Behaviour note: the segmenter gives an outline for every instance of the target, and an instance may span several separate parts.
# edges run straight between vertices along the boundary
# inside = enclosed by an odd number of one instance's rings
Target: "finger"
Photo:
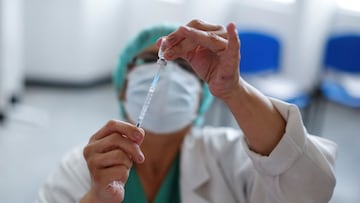
[[[187,26],[195,28],[200,30],[207,31],[220,31],[220,30],[224,31],[226,30],[222,27],[224,26],[218,25],[210,24],[204,21],[200,20],[196,20],[198,19],[194,20],[193,20],[188,23]]]
[[[198,45],[192,42],[188,39],[184,39],[182,42],[171,48],[167,48],[165,51],[164,55],[167,60],[174,60],[178,58],[182,58],[187,59],[187,55],[189,50],[194,50],[197,46]]]
[[[199,30],[209,32],[211,32],[226,39],[227,38],[227,34],[226,31],[223,26],[219,25],[210,24],[200,20],[192,20],[191,22],[187,24],[187,27],[190,27]],[[176,31],[172,33],[167,36],[167,45],[170,47],[172,47],[176,45],[186,38],[185,37],[182,30],[181,29],[177,29]],[[157,43],[159,47],[161,42],[162,41],[158,41]]]
[[[136,126],[129,123],[124,122],[115,120],[111,120],[103,127],[90,138],[90,142],[101,139],[113,133],[118,133],[126,136],[133,141],[139,144],[141,144],[143,140],[145,134],[143,130],[144,129],[138,128]]]
[[[97,141],[94,145],[93,150],[97,153],[105,153],[116,149],[120,149],[124,151],[128,156],[129,158],[138,163],[142,163],[144,160],[144,156],[138,144],[130,140],[123,136],[116,133],[114,133],[102,139]]]
[[[179,30],[178,28],[175,32],[169,34],[166,38],[166,44],[168,48],[170,48],[182,42],[185,38],[185,37]],[[157,44],[160,48],[161,43],[162,42],[158,40],[157,43]]]
[[[97,150],[98,153],[103,153],[116,149],[120,149],[124,151],[128,156],[131,159],[137,163],[143,163],[145,159],[144,155],[141,150],[139,145],[129,140],[124,137],[117,134],[113,134],[103,139],[102,139]]]
[[[159,37],[161,38],[157,39],[156,44],[159,48],[162,44],[163,40],[166,40],[166,43],[164,43],[166,49],[167,45],[167,36],[162,36],[164,37]]]
[[[236,26],[232,23],[231,23],[227,26],[228,38],[228,53],[230,54],[229,57],[235,59],[240,57],[240,42],[236,28]]]
[[[195,29],[191,27],[185,26],[181,26],[179,29],[179,33],[183,34],[185,37],[189,39],[188,43],[194,43],[210,50],[216,53],[225,49],[227,45],[227,40],[213,32],[208,32],[200,30]]]
[[[157,39],[156,44],[159,48],[161,44],[163,39],[165,38],[161,37]]]
[[[90,160],[88,161],[90,166],[92,167],[100,169],[103,168],[108,168],[110,167],[123,165],[124,166],[128,169],[130,169],[132,166],[132,160],[130,160],[129,156],[123,151],[119,149],[104,153],[100,153],[95,156]]]

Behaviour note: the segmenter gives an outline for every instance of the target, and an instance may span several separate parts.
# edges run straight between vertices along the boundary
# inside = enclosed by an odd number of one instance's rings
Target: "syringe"
[[[164,57],[165,44],[166,38],[164,37],[163,36],[162,40],[158,53],[159,60],[158,58],[157,63],[158,65],[159,63],[159,68],[157,72],[154,77],[148,92],[144,103],[141,110],[140,114],[137,120],[136,126],[139,127],[140,127],[146,114],[148,108],[150,104],[153,94],[154,93],[162,71],[165,67],[167,63],[167,61]]]
[[[146,114],[148,108],[150,104],[152,96],[155,91],[160,75],[162,71],[165,67],[167,63],[167,61],[164,57],[165,43],[166,38],[164,37],[163,36],[162,40],[158,53],[159,60],[158,58],[157,63],[158,65],[159,63],[159,68],[156,74],[155,75],[148,92],[145,101],[143,105],[139,116],[137,120],[136,126],[141,128],[141,125]],[[112,181],[109,185],[115,192],[120,191],[121,191],[122,185],[119,181]]]

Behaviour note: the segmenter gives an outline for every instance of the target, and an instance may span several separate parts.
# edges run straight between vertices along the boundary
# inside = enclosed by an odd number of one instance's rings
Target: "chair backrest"
[[[279,40],[274,36],[269,34],[256,31],[251,31],[245,32],[239,31],[239,37],[241,42],[241,46],[240,50],[241,54],[240,69],[241,73],[250,74],[266,72],[277,72],[279,68],[280,55],[281,49]]]
[[[324,61],[325,69],[331,69],[343,72],[354,73],[360,73],[360,34],[348,34],[344,35],[339,35],[331,37],[328,40],[326,46]]]

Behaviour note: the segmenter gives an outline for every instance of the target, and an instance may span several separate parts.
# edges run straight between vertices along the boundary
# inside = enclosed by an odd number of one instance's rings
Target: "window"
[[[360,12],[360,1],[358,0],[336,0],[337,5],[341,8],[346,10],[350,10]]]

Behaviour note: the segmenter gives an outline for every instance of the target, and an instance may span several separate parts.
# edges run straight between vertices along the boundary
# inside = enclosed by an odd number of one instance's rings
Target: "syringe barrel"
[[[155,87],[157,87],[153,85],[151,86],[150,87],[146,97],[143,105],[139,116],[138,119],[137,123],[137,127],[140,127],[146,114],[148,108],[150,104],[151,100],[152,97],[154,92],[155,92]]]

